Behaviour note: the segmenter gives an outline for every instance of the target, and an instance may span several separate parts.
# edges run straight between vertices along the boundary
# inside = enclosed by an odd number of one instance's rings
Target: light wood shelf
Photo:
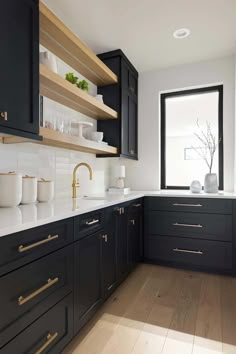
[[[117,77],[93,52],[89,47],[84,43],[41,1],[40,4],[40,43],[49,50],[96,85],[100,86],[117,83],[118,81]]]
[[[31,142],[43,145],[51,146],[61,148],[78,151],[89,153],[98,154],[117,154],[117,148],[85,139],[81,139],[75,136],[71,136],[71,135],[58,132],[50,129],[44,128],[40,128],[40,134],[44,139],[41,141],[31,141],[20,137],[10,136],[1,137],[0,141],[4,144],[13,144],[18,143]]]
[[[97,120],[102,119],[117,119],[118,113],[106,105],[98,101],[98,100],[69,82],[57,74],[51,71],[44,65],[40,64],[40,94],[49,98],[61,104],[86,115]]]

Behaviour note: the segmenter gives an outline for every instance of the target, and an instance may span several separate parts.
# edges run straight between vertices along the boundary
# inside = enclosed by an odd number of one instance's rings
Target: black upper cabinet
[[[8,0],[1,3],[0,40],[1,53],[0,57],[1,77],[0,94],[0,132],[36,139],[40,139],[39,135],[39,5],[38,0]]]
[[[108,105],[118,112],[119,120],[98,121],[98,130],[104,132],[104,140],[108,142],[110,145],[118,147],[119,154],[113,156],[122,156],[128,158],[138,160],[138,112],[137,108],[138,102],[138,73],[130,62],[121,50],[117,50],[110,52],[101,54],[97,56],[118,76],[118,82],[119,83],[103,87],[98,87],[98,93],[103,95],[104,103]]]

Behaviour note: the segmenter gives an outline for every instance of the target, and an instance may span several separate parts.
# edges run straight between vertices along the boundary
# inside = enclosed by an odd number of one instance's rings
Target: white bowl
[[[99,142],[102,142],[103,140],[104,133],[102,132],[92,132],[91,131],[90,136],[93,141]]]

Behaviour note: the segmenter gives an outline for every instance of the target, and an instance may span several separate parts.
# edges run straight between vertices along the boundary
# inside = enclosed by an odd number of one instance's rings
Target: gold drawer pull
[[[35,243],[28,246],[26,246],[20,245],[18,248],[18,252],[20,252],[21,253],[29,250],[44,244],[54,240],[58,238],[59,236],[60,235],[56,235],[52,236],[50,235],[45,239]]]
[[[48,279],[47,283],[43,286],[28,296],[26,297],[20,296],[18,299],[18,305],[20,306],[26,303],[37,296],[41,293],[43,292],[59,281],[59,278],[57,277],[52,280],[53,279]]]
[[[57,338],[58,334],[57,331],[56,333],[52,335],[53,334],[48,333],[47,337],[47,341],[43,344],[41,348],[38,349],[35,353],[35,354],[39,354],[43,353],[46,348]]]

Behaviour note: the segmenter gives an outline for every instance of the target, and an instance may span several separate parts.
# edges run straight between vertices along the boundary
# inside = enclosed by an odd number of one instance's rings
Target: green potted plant
[[[70,72],[66,73],[65,77],[67,81],[71,82],[73,84],[77,84],[78,80],[78,76],[77,78],[74,74],[75,73]]]
[[[77,81],[76,86],[84,91],[88,92],[89,88],[88,82],[86,80],[82,80],[78,82]]]

